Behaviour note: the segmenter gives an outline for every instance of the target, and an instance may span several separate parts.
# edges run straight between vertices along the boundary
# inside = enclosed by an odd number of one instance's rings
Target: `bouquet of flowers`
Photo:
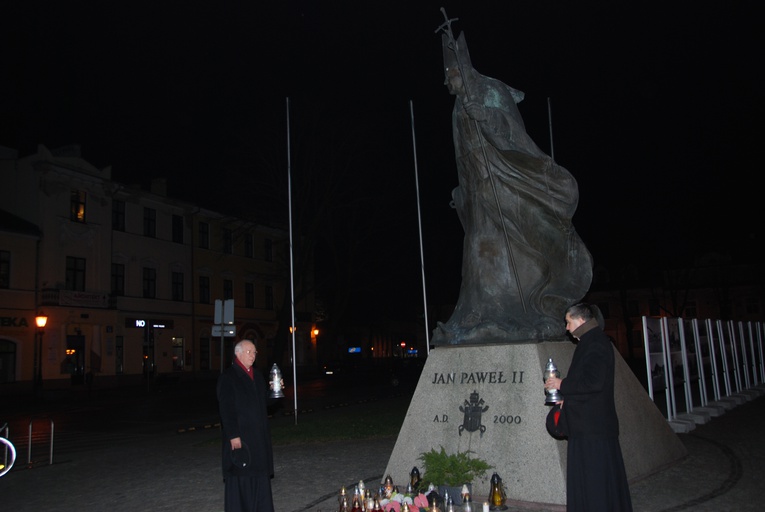
[[[407,509],[411,512],[418,512],[427,510],[429,506],[427,494],[419,493],[413,495],[397,492],[393,492],[389,498],[385,498],[380,501],[380,504],[384,511],[388,511],[401,512]]]

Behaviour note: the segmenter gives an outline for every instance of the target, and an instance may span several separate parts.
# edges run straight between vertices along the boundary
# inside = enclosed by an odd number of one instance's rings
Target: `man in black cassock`
[[[611,341],[599,326],[592,309],[588,304],[580,303],[567,308],[565,318],[567,331],[578,341],[567,376],[563,379],[551,377],[545,383],[545,389],[559,389],[564,399],[561,403],[561,416],[568,436],[567,459],[567,512],[632,512],[630,493],[619,440],[619,427],[614,398],[614,348]]]
[[[254,367],[257,351],[252,341],[244,339],[235,345],[235,362],[218,378],[217,393],[222,429],[222,468],[225,485],[225,512],[273,512],[274,508],[270,481],[274,472],[271,438],[267,412],[268,399],[267,388],[263,377]]]

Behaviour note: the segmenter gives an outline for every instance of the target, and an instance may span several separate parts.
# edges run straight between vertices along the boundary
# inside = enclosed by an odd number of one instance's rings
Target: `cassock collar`
[[[571,333],[575,338],[580,339],[583,335],[597,327],[598,327],[598,323],[596,319],[590,319],[576,329]]]

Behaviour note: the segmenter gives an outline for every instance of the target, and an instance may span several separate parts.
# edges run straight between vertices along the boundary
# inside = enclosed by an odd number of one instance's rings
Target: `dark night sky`
[[[527,93],[520,108],[530,134],[541,148],[550,151],[547,98],[551,101],[555,156],[579,181],[581,203],[573,222],[598,262],[671,260],[699,249],[744,254],[747,246],[762,245],[760,194],[753,183],[762,166],[758,158],[763,137],[762,18],[757,2],[679,2],[591,3],[537,0],[480,2],[432,1],[390,2],[277,0],[261,2],[14,2],[18,7],[4,7],[0,46],[3,75],[0,91],[0,144],[30,154],[41,143],[52,149],[67,144],[81,144],[84,158],[100,168],[112,164],[114,180],[130,183],[167,176],[171,194],[198,200],[199,191],[237,186],[227,181],[227,169],[254,152],[285,152],[285,97],[295,106],[290,126],[299,134],[305,111],[343,119],[356,147],[368,145],[372,172],[385,174],[382,201],[390,206],[388,230],[378,238],[397,247],[410,279],[420,277],[409,101],[414,103],[422,215],[426,233],[425,264],[436,301],[455,301],[459,274],[461,228],[448,202],[456,180],[449,123],[452,101],[443,84],[440,38],[434,31],[444,21],[439,8],[445,6],[457,33],[464,30],[475,69]]]

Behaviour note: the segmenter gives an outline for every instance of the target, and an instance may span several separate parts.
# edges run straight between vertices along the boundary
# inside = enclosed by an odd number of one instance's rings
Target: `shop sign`
[[[27,322],[26,318],[22,317],[0,317],[0,327],[4,328],[23,327],[29,327],[29,323]]]

